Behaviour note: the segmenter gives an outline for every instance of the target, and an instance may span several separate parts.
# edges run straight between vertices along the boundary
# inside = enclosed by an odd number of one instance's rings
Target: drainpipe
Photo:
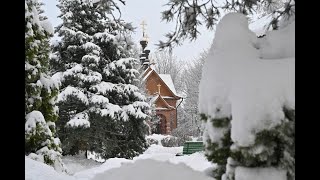
[[[177,110],[180,105],[183,101],[184,100],[183,97],[181,97],[182,99],[178,106],[176,108],[176,122],[177,120]],[[176,123],[176,128],[177,126],[177,121]]]

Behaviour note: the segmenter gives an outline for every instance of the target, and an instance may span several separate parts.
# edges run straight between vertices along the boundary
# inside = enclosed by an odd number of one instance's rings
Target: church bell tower
[[[149,39],[147,35],[146,34],[145,29],[146,31],[146,25],[148,25],[144,22],[146,21],[142,21],[141,26],[142,26],[143,36],[141,40],[140,39],[140,44],[142,48],[142,52],[140,56],[140,61],[141,65],[144,70],[147,69],[150,64],[149,56],[150,50],[144,49],[147,47]]]

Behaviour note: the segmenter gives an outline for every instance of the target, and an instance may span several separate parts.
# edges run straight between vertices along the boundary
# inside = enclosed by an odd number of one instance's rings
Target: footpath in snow
[[[112,158],[107,160],[101,165],[90,160],[68,157],[64,157],[64,162],[71,172],[75,172],[72,176],[56,172],[52,167],[25,157],[26,169],[26,180],[42,180],[40,179],[49,180],[130,180],[167,180],[171,179],[198,180],[214,180],[213,178],[208,176],[214,166],[214,165],[207,160],[203,153],[195,153],[191,155],[181,156],[176,156],[177,153],[182,152],[182,147],[164,147],[160,145],[151,145],[144,153],[132,160],[121,158]]]

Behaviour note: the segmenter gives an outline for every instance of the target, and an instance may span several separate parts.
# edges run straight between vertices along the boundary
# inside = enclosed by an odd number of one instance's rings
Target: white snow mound
[[[155,160],[149,159],[144,160],[138,160],[133,164],[125,164],[120,168],[116,168],[97,175],[92,180],[129,180],[127,179],[134,180],[170,180],[174,179],[179,180],[177,179],[192,180],[213,180],[213,178],[207,176],[203,173],[195,171],[189,167],[183,164],[176,165],[166,162],[160,162]]]

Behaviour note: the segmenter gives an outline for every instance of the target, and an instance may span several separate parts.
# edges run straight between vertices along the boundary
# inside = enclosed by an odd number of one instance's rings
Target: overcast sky
[[[164,34],[173,30],[174,30],[174,23],[167,24],[166,22],[161,22],[161,13],[166,7],[162,6],[169,0],[126,0],[126,5],[121,7],[122,14],[122,18],[127,22],[132,22],[133,26],[137,27],[133,36],[134,40],[138,43],[142,36],[141,22],[145,20],[147,24],[146,31],[150,39],[149,42],[148,47],[153,53],[157,47],[153,44],[157,44],[159,40],[165,40]],[[203,26],[200,30],[201,34],[197,40],[190,43],[189,40],[184,41],[182,46],[173,49],[173,53],[179,58],[177,59],[188,61],[198,56],[200,52],[209,47],[213,39],[214,33],[213,31],[208,31]],[[59,9],[55,5],[59,2],[56,0],[41,0],[46,4],[43,8],[48,18],[54,27],[55,27],[63,21],[57,17],[60,13]]]

